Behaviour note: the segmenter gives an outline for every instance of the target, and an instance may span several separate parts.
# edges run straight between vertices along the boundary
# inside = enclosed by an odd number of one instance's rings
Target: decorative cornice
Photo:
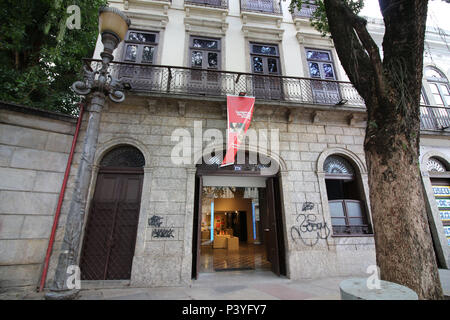
[[[213,16],[213,17],[218,19],[225,23],[226,19],[227,16],[229,12],[228,8],[209,7],[207,6],[200,6],[188,4],[185,3],[184,6],[186,14],[186,17],[190,18],[192,14],[198,14],[203,16],[206,15],[209,17]]]
[[[138,12],[127,11],[127,15],[131,20],[131,27],[129,28],[138,27],[136,26],[142,27],[146,29],[152,28],[163,29],[165,28],[169,20],[168,16],[165,14],[146,14]],[[141,20],[142,22],[138,21]]]
[[[334,47],[333,41],[331,38],[327,37],[323,37],[319,34],[305,33],[301,32],[297,32],[296,36],[299,43],[305,45],[318,45],[330,48]]]
[[[151,8],[151,7],[155,8],[156,7],[162,8],[165,14],[167,15],[168,8],[171,6],[171,2],[168,0],[125,0],[123,4],[123,7],[125,11],[129,10],[131,5],[137,4],[138,5]]]
[[[155,114],[156,112],[156,106],[157,100],[151,99],[147,99],[147,105],[149,114]]]
[[[223,36],[228,28],[228,24],[220,20],[189,17],[185,17],[184,22],[186,31],[191,32],[201,32],[214,35],[219,35]]]
[[[271,21],[275,24],[277,28],[280,28],[283,20],[283,16],[281,15],[266,14],[264,13],[252,12],[248,11],[250,12],[242,12],[241,15],[242,20],[244,25],[251,21],[259,21],[263,20],[266,21],[264,22]]]
[[[281,41],[283,37],[284,29],[272,28],[252,26],[243,25],[242,28],[242,33],[243,31],[245,37],[247,38],[264,41],[267,40],[277,41],[277,42]]]
[[[179,114],[180,116],[184,116],[185,114],[186,106],[186,102],[184,101],[178,101],[178,108]]]

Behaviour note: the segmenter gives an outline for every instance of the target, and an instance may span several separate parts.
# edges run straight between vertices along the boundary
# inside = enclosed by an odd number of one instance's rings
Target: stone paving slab
[[[266,293],[256,289],[250,288],[244,288],[244,289],[237,291],[221,295],[211,297],[210,299],[213,300],[278,300],[280,299],[271,294]]]
[[[439,269],[439,274],[441,282],[444,295],[448,299],[450,299],[450,270],[448,269]]]
[[[226,272],[202,274],[188,287],[149,288],[143,289],[136,288],[120,289],[112,289],[82,290],[79,295],[79,299],[87,299],[89,295],[93,294],[101,299],[126,299],[173,300],[177,299],[190,300],[293,300],[320,299],[322,298],[326,300],[335,299],[340,299],[338,285],[341,280],[346,278],[331,278],[311,280],[291,280],[285,277],[279,277],[270,272],[248,272],[237,271],[233,272]],[[104,293],[100,298],[98,294],[99,291]]]
[[[109,288],[102,286],[96,289],[91,282],[88,287],[79,292],[77,299],[82,300],[250,300],[340,300],[339,284],[342,280],[354,277],[355,276],[341,277],[332,277],[316,279],[292,280],[285,277],[278,277],[270,272],[237,272],[225,272],[206,274],[201,274],[198,280],[193,281],[189,286],[176,287],[135,288],[127,286],[116,288]],[[14,288],[7,290],[3,288],[0,294],[0,300],[15,300],[19,299],[38,300],[44,299],[44,293],[33,292],[32,289]],[[450,297],[450,270],[441,269],[439,272],[444,294]],[[354,275],[363,277],[368,275]]]
[[[261,291],[269,294],[282,300],[302,300],[316,297],[316,295],[302,290],[295,289],[295,288],[280,284],[257,284],[252,287],[256,288]]]
[[[184,291],[189,298],[189,299],[196,300],[209,300],[214,296],[215,292],[213,288],[188,288],[184,289]]]

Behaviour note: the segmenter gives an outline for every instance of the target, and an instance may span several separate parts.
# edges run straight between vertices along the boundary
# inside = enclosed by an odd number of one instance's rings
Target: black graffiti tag
[[[154,229],[152,232],[152,237],[157,238],[174,238],[174,229],[162,228],[157,228],[159,229]]]
[[[308,211],[314,209],[314,203],[310,202],[305,202],[304,204],[303,202],[302,211]]]
[[[297,222],[301,221],[298,226],[292,226],[291,231],[291,236],[294,242],[296,242],[296,239],[300,239],[304,244],[311,247],[317,244],[320,239],[327,239],[330,234],[330,230],[326,223],[327,222],[316,222],[317,217],[313,214],[299,214],[296,220]],[[316,237],[311,239],[304,239],[303,235],[307,233],[315,233]],[[309,243],[305,240],[311,240]]]
[[[162,224],[162,219],[164,219],[160,216],[153,215],[151,218],[149,218],[148,222],[150,226],[156,227],[160,227]]]

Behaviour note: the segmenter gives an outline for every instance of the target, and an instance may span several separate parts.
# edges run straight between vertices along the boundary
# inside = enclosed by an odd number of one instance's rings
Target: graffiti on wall
[[[305,202],[304,204],[303,202],[302,211],[306,211],[313,210],[314,208],[314,203],[310,202]]]
[[[161,228],[163,217],[155,215],[151,216],[148,221],[149,226],[154,227],[156,228],[152,230],[152,237],[155,238],[174,238],[174,229],[170,228]]]
[[[157,227],[160,227],[162,225],[162,221],[163,217],[155,215],[154,215],[148,219],[149,226]]]
[[[294,242],[300,239],[302,243],[308,246],[315,246],[319,240],[323,240],[327,239],[330,234],[330,230],[326,222],[317,222],[317,215],[310,213],[308,214],[304,213],[298,215],[296,219],[297,225],[291,226],[291,236]],[[305,202],[302,207],[302,211],[304,212],[312,210],[314,208],[314,204],[310,202]]]
[[[157,238],[174,238],[174,229],[168,228],[157,228],[159,229],[154,229],[152,232],[152,237]]]

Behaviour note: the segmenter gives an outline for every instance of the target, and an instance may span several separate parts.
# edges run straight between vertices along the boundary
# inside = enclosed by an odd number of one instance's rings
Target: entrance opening
[[[110,151],[101,161],[95,191],[87,221],[80,260],[81,280],[123,280],[130,279],[135,246],[141,198],[143,175],[144,158],[140,151],[130,146],[121,146]]]
[[[265,190],[261,188],[224,187],[203,187],[202,198],[201,239],[199,272],[208,272],[232,270],[271,270],[271,265],[267,254],[266,245],[264,241],[260,210],[265,204],[258,195]]]
[[[246,154],[246,165],[235,165],[219,168],[220,161],[215,157],[211,158],[212,162],[197,166],[196,188],[194,214],[193,247],[193,262],[192,275],[196,279],[199,273],[240,270],[270,270],[279,275],[286,275],[284,243],[283,237],[280,189],[277,175],[265,176],[260,173],[261,164],[248,165],[248,154]]]

